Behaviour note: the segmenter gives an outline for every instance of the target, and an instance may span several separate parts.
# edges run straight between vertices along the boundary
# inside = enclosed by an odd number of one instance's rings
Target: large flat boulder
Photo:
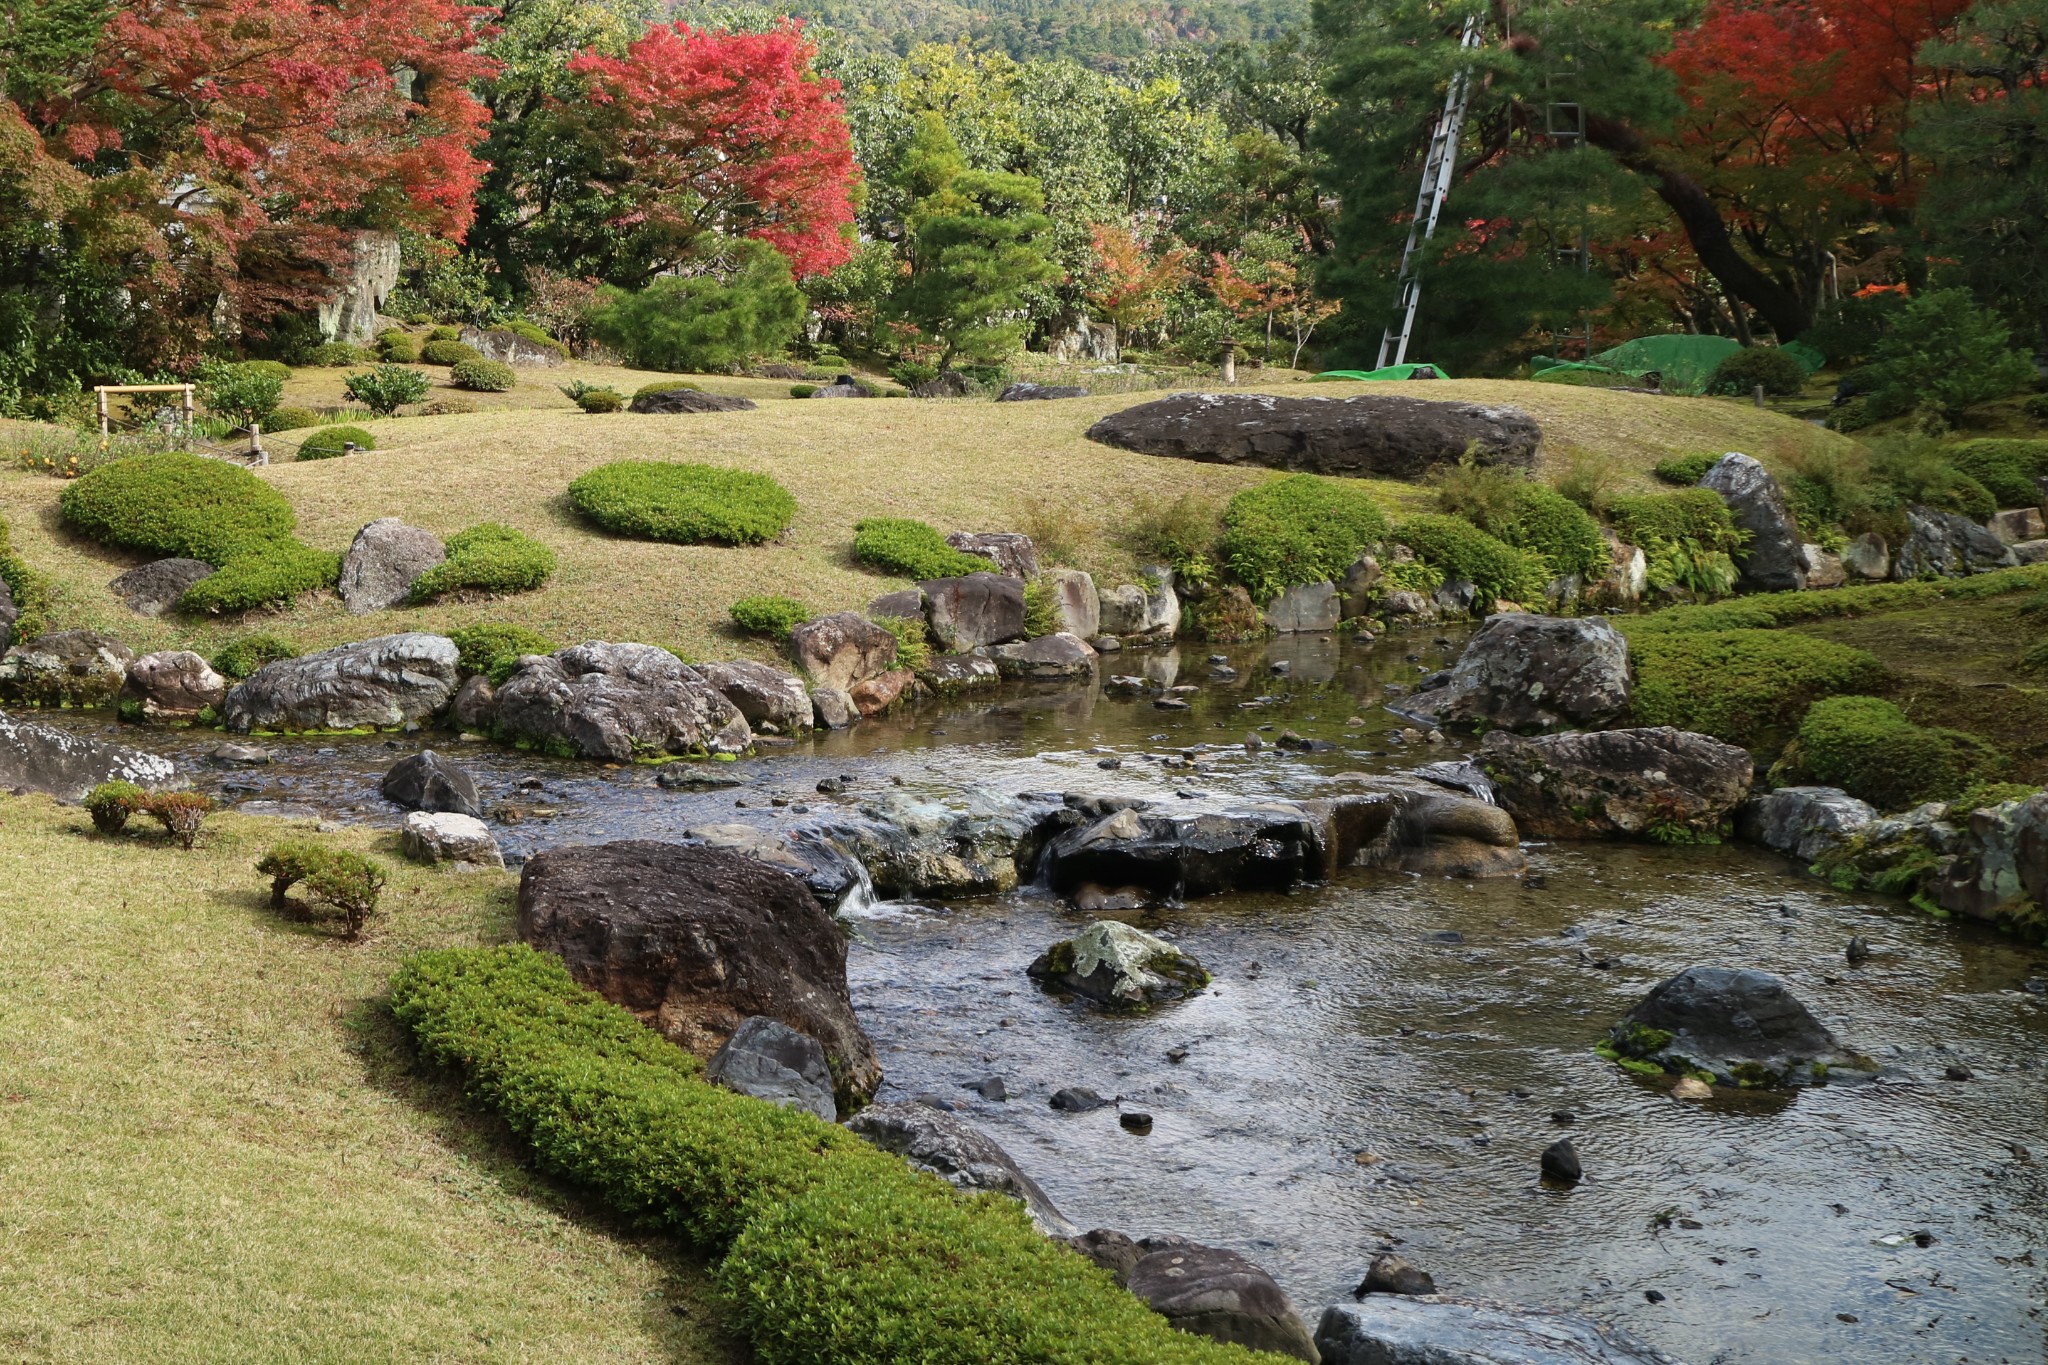
[[[758,406],[753,400],[742,397],[712,394],[692,389],[671,389],[636,395],[629,404],[629,412],[646,415],[681,415],[754,410]]]
[[[1609,1032],[1609,1045],[1621,1057],[1653,1062],[1672,1072],[1710,1071],[1722,1084],[1752,1086],[1813,1084],[1835,1073],[1863,1074],[1875,1070],[1870,1060],[1845,1048],[1777,978],[1760,970],[1693,966],[1659,984]]]
[[[496,720],[501,734],[553,752],[625,763],[638,755],[743,753],[752,746],[752,732],[739,708],[666,650],[644,644],[587,642],[548,656],[524,656],[496,694]]]
[[[1346,399],[1283,398],[1268,395],[1180,393],[1111,414],[1088,428],[1088,439],[1137,452],[1209,462],[1342,475],[1413,478],[1440,464],[1455,464],[1469,454],[1479,463],[1528,468],[1533,464],[1542,433],[1535,420],[1519,408],[1374,394]]]
[[[1491,616],[1474,634],[1443,685],[1405,699],[1398,710],[1439,726],[1534,731],[1607,723],[1627,711],[1631,689],[1627,643],[1604,617],[1566,618],[1510,613]]]
[[[1754,768],[1748,751],[1702,735],[1665,726],[1533,737],[1493,730],[1483,739],[1478,759],[1495,784],[1498,799],[1524,833],[1554,838],[1642,837],[1677,842],[1718,839],[1751,788]]]
[[[573,976],[705,1060],[714,1055],[750,1016],[767,1016],[819,1041],[830,1060],[836,1100],[842,1110],[857,1108],[882,1080],[872,1045],[855,1018],[847,989],[845,934],[801,879],[734,850],[646,841],[549,850],[530,859],[522,872],[517,930],[524,941],[561,956]]]
[[[891,1101],[872,1105],[849,1120],[845,1127],[883,1150],[903,1156],[912,1165],[940,1177],[968,1194],[990,1192],[1020,1201],[1041,1231],[1050,1236],[1071,1236],[1076,1230],[1045,1193],[1000,1145],[973,1125],[948,1112],[914,1101]]]
[[[1125,1287],[1181,1331],[1266,1352],[1317,1363],[1323,1358],[1297,1310],[1269,1273],[1235,1252],[1178,1238],[1146,1238],[1138,1244],[1145,1253],[1129,1271]]]
[[[1091,677],[1099,661],[1097,653],[1087,642],[1073,635],[1063,632],[1020,643],[1001,644],[990,648],[989,655],[1004,678],[1032,681],[1058,681]]]
[[[129,666],[137,659],[133,650],[119,641],[95,631],[78,629],[45,633],[31,641],[11,646],[0,658],[0,700],[43,706],[93,707],[113,705],[126,683]]]
[[[1739,570],[1741,586],[1751,591],[1792,591],[1806,588],[1808,575],[1801,533],[1776,479],[1755,458],[1732,451],[1721,458],[1701,479],[1699,486],[1715,491],[1728,507],[1736,526],[1748,534],[1745,543],[1733,556]]]
[[[1415,1296],[1372,1294],[1359,1303],[1328,1306],[1320,1320],[1315,1337],[1325,1365],[1681,1365],[1675,1358],[1641,1343],[1620,1330],[1577,1315],[1440,1295]]]
[[[1082,800],[1066,811],[1068,827],[1049,838],[1043,869],[1053,891],[1070,898],[1087,886],[1130,892],[1148,901],[1178,901],[1231,891],[1284,889],[1297,883],[1322,879],[1327,859],[1324,825],[1302,806],[1280,802],[1181,803],[1171,808],[1140,809],[1135,804],[1099,813]]]
[[[21,720],[0,711],[0,791],[24,791],[44,793],[62,801],[77,802],[99,783],[120,780],[152,788],[171,782],[176,772],[171,759],[42,724]]]
[[[411,631],[353,643],[301,658],[271,663],[228,692],[224,706],[225,728],[238,734],[258,730],[293,731],[396,727],[433,716],[449,702],[459,681],[458,648],[447,637]]]
[[[1518,876],[1528,867],[1513,817],[1485,795],[1474,795],[1470,789],[1410,775],[1392,775],[1372,779],[1372,790],[1337,797],[1306,800],[1300,806],[1324,826],[1327,868],[1372,867],[1418,875],[1472,880]]]
[[[949,652],[968,652],[1025,638],[1025,583],[1021,578],[978,571],[969,575],[926,581],[919,584],[932,633]]]

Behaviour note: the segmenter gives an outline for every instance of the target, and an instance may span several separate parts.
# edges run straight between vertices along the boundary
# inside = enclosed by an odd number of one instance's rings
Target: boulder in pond
[[[1323,823],[1301,806],[1290,803],[1241,801],[1181,802],[1168,809],[1115,802],[1108,808],[1072,796],[1047,844],[1042,869],[1053,891],[1069,898],[1086,886],[1135,889],[1154,901],[1180,901],[1237,890],[1280,890],[1305,881],[1321,880],[1325,870],[1326,846]]]
[[[1137,1245],[1146,1252],[1129,1271],[1125,1288],[1180,1330],[1220,1342],[1312,1362],[1323,1359],[1313,1338],[1291,1301],[1266,1271],[1233,1251],[1203,1245],[1178,1237],[1142,1238]]]
[[[822,908],[831,913],[840,910],[849,900],[862,901],[873,886],[859,859],[813,828],[770,830],[756,826],[733,823],[690,827],[680,842],[735,852],[797,877],[804,882]]]
[[[1001,674],[995,663],[987,658],[971,655],[948,655],[934,658],[922,675],[922,679],[934,693],[944,696],[996,686],[1001,682]]]
[[[1023,579],[993,573],[979,572],[962,576],[921,582],[930,629],[942,646],[950,652],[968,652],[1025,638],[1025,585]]]
[[[155,617],[174,607],[189,589],[216,571],[215,566],[203,561],[185,558],[167,558],[142,565],[115,578],[108,585],[109,590],[130,610],[141,616]]]
[[[1279,634],[1324,633],[1334,630],[1342,616],[1342,601],[1335,583],[1325,581],[1288,588],[1264,608],[1266,625]]]
[[[1030,536],[1014,532],[955,532],[946,535],[946,542],[952,549],[992,561],[1003,574],[1028,580],[1040,573],[1040,563],[1035,544]]]
[[[847,695],[861,718],[871,718],[885,713],[908,695],[914,693],[916,676],[912,670],[899,668],[890,670],[854,685]]]
[[[1080,569],[1055,568],[1046,572],[1043,579],[1049,590],[1062,632],[1086,640],[1101,635],[1099,593],[1091,575]]]
[[[1907,509],[1908,534],[1892,555],[1890,576],[1898,582],[1937,577],[1967,576],[2017,564],[2013,550],[1993,533],[1961,514],[1915,505]]]
[[[815,816],[802,828],[844,850],[868,870],[878,891],[894,897],[972,897],[1015,890],[1040,848],[1040,824],[1051,807],[1044,799],[1014,799],[971,790],[952,802],[924,800],[892,790],[860,805],[857,812]]]
[[[1778,978],[1759,970],[1693,966],[1659,984],[1609,1031],[1608,1046],[1620,1058],[1653,1063],[1676,1073],[1710,1072],[1720,1084],[1746,1086],[1801,1086],[1824,1080],[1832,1073],[1867,1074],[1875,1070],[1870,1060],[1843,1047]]]
[[[482,820],[460,812],[415,810],[407,815],[400,829],[401,847],[406,856],[421,863],[452,866],[459,869],[482,868],[502,870],[505,864],[501,849]]]
[[[399,760],[386,771],[380,782],[380,793],[384,799],[410,811],[449,812],[475,817],[482,816],[481,804],[475,781],[466,769],[429,749]]]
[[[741,710],[668,651],[644,644],[588,642],[548,656],[524,656],[496,694],[496,718],[500,733],[551,752],[623,763],[648,754],[741,754],[750,748],[753,735]]]
[[[1754,768],[1748,751],[1702,735],[1665,726],[1529,737],[1493,730],[1483,739],[1478,760],[1496,785],[1497,798],[1524,833],[1553,838],[1639,837],[1681,842],[1717,839],[1751,789]]]
[[[1443,684],[1402,700],[1398,712],[1440,727],[1502,729],[1523,732],[1604,724],[1623,714],[1629,705],[1631,687],[1627,643],[1603,616],[1568,618],[1511,613],[1492,616],[1475,632]]]
[[[145,721],[187,721],[197,719],[203,711],[220,709],[230,685],[198,653],[180,650],[151,653],[130,663],[120,701],[138,705]]]
[[[946,1111],[913,1101],[891,1101],[871,1105],[847,1121],[846,1128],[879,1148],[900,1155],[914,1167],[934,1174],[968,1194],[992,1192],[1021,1202],[1040,1232],[1057,1237],[1071,1236],[1076,1229],[1006,1151],[977,1127]]]
[[[703,1059],[711,1057],[749,1016],[766,1015],[820,1041],[832,1066],[835,1097],[841,1109],[857,1108],[882,1080],[874,1049],[855,1017],[848,994],[845,934],[802,879],[733,850],[647,841],[623,841],[603,845],[551,849],[525,864],[519,892],[518,933],[529,945],[561,955],[573,976]]]
[[[1046,385],[1020,381],[1006,386],[997,396],[995,401],[1001,403],[1060,400],[1087,397],[1087,390],[1079,386]]]
[[[744,1020],[707,1063],[706,1078],[731,1090],[786,1107],[811,1113],[828,1124],[838,1122],[832,1076],[823,1047],[813,1038],[771,1017],[753,1015]]]
[[[1802,536],[1778,482],[1760,462],[1745,454],[1730,452],[1717,461],[1700,480],[1698,485],[1716,492],[1727,505],[1735,524],[1748,538],[1733,556],[1740,573],[1740,585],[1751,591],[1794,591],[1806,588],[1807,573]]]
[[[772,727],[774,733],[793,734],[811,729],[814,711],[808,690],[801,679],[782,669],[754,661],[737,661],[704,666],[699,671],[704,681],[733,703],[753,728]]]
[[[1959,835],[1957,856],[1939,862],[1924,887],[1942,909],[2037,935],[2048,906],[2048,794],[2036,794],[2026,798],[1971,810]]]
[[[1098,621],[1100,634],[1138,642],[1172,640],[1177,633],[1181,611],[1180,599],[1174,587],[1172,570],[1153,566],[1142,571],[1143,584],[1127,584],[1098,591]],[[1244,599],[1244,615],[1256,624],[1258,612]],[[1242,596],[1242,589],[1233,588],[1229,590]]]
[[[1075,994],[1111,1009],[1140,1010],[1199,993],[1210,982],[1210,975],[1198,960],[1171,943],[1119,921],[1103,920],[1090,925],[1073,938],[1053,945],[1029,965],[1028,974],[1049,989]]]
[[[23,791],[44,793],[64,802],[79,802],[93,787],[108,781],[125,781],[152,788],[168,784],[175,778],[175,764],[168,758],[0,713],[0,792]]]
[[[1875,807],[1837,788],[1818,786],[1782,787],[1749,799],[1737,813],[1737,832],[1743,839],[1787,854],[1809,864],[1846,847],[1854,836],[1878,817]]]
[[[816,686],[848,692],[854,685],[894,668],[898,637],[856,613],[843,612],[816,618],[796,626],[790,634],[790,652],[799,670]]]
[[[849,692],[832,686],[817,686],[812,691],[814,721],[817,728],[832,730],[847,728],[862,718]]]
[[[1286,398],[1267,395],[1179,393],[1112,414],[1088,428],[1089,440],[1152,455],[1336,475],[1414,478],[1439,464],[1455,464],[1469,456],[1479,464],[1531,468],[1542,433],[1532,416],[1518,408],[1378,395],[1339,399]]]
[[[405,603],[414,583],[431,569],[445,562],[445,546],[437,536],[392,517],[378,519],[360,528],[343,558],[337,590],[351,613],[364,614],[392,608]]]
[[[229,691],[223,708],[226,728],[235,734],[258,730],[299,731],[397,727],[434,716],[450,701],[459,680],[458,651],[451,639],[411,631],[353,643],[297,659],[270,663]]]
[[[1373,778],[1371,791],[1301,802],[1301,808],[1322,822],[1325,832],[1326,876],[1343,867],[1375,867],[1417,875],[1467,880],[1519,876],[1528,867],[1513,817],[1491,800],[1407,774]]]
[[[1676,1359],[1613,1328],[1578,1315],[1442,1295],[1374,1295],[1357,1304],[1333,1305],[1325,1310],[1314,1336],[1325,1365],[1681,1365]]]
[[[1076,636],[1064,632],[1033,639],[1027,642],[996,645],[987,652],[1003,677],[1028,681],[1060,681],[1091,677],[1099,659],[1093,648]]]
[[[678,388],[635,395],[629,406],[629,412],[647,415],[678,415],[733,412],[753,410],[758,406],[754,401],[743,397],[711,394],[697,390]]]
[[[77,629],[47,632],[28,642],[15,644],[0,656],[0,700],[38,706],[95,707],[113,705],[126,683],[129,666],[137,659],[134,651],[120,641],[92,630]]]

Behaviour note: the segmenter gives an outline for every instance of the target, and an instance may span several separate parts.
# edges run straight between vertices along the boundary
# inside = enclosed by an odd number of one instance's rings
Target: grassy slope
[[[480,520],[501,520],[546,540],[562,559],[558,577],[545,591],[502,601],[350,616],[333,600],[311,602],[276,620],[249,623],[279,630],[307,649],[399,629],[441,629],[486,618],[520,621],[561,640],[636,639],[673,646],[693,657],[729,655],[742,647],[724,632],[725,609],[739,597],[765,591],[796,597],[817,611],[856,608],[896,584],[854,566],[847,553],[855,521],[874,514],[919,517],[947,530],[1019,529],[1072,543],[1078,563],[1113,581],[1134,567],[1113,540],[1139,503],[1193,492],[1219,501],[1266,474],[1120,452],[1087,442],[1081,434],[1095,418],[1137,401],[1127,395],[1007,405],[900,400],[767,402],[756,412],[663,418],[580,414],[555,395],[555,407],[378,422],[379,450],[349,459],[274,466],[267,475],[295,504],[306,541],[341,549],[365,521],[392,514],[445,535]],[[782,543],[747,549],[669,546],[611,538],[590,531],[566,507],[562,490],[582,470],[617,457],[696,460],[768,471],[792,489],[802,509]],[[1841,438],[1735,403],[1653,397],[1503,381],[1459,381],[1402,388],[1434,397],[1523,404],[1546,425],[1552,469],[1576,451],[1596,455],[1627,482],[1644,482],[1649,466],[1670,454]],[[57,581],[59,623],[107,628],[139,648],[210,643],[233,631],[218,624],[136,619],[105,594],[104,583],[132,562],[62,532],[54,510],[60,485],[46,478],[0,471],[0,515],[13,524],[18,551]],[[1332,398],[1388,386],[1327,384],[1281,390]],[[1413,505],[1427,495],[1411,485],[1376,484],[1389,505]],[[711,387],[765,382],[708,380]]]
[[[596,1218],[527,1172],[511,1145],[482,1130],[451,1088],[410,1074],[393,1024],[373,1002],[404,950],[502,937],[509,914],[509,878],[397,870],[385,898],[393,913],[359,946],[272,914],[251,863],[282,825],[246,817],[216,816],[197,851],[182,854],[153,838],[97,839],[83,815],[37,798],[0,799],[0,1273],[0,1357],[56,1361],[546,1360],[708,1362],[735,1358],[714,1335],[701,1271],[663,1240],[640,1240]],[[368,847],[360,830],[334,842]]]

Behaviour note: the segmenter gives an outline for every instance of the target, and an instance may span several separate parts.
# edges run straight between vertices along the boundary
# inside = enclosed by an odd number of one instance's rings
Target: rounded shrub
[[[455,325],[444,324],[432,327],[426,337],[428,343],[441,342],[460,342],[462,328]]]
[[[325,428],[312,434],[300,443],[297,458],[303,460],[336,458],[346,454],[345,446],[352,444],[363,450],[374,450],[376,446],[375,436],[365,428],[351,425],[339,425]]]
[[[46,629],[51,597],[48,581],[12,551],[8,526],[4,520],[0,520],[0,583],[7,588],[17,614],[12,624],[11,634],[14,640],[32,640]],[[8,640],[9,631],[0,628],[0,643]]]
[[[1887,674],[1879,659],[1867,651],[1789,631],[1756,629],[1663,632],[1626,628],[1636,680],[1632,702],[1635,721],[1644,725],[1669,725],[1706,734],[1754,750],[1777,750],[1794,731],[1809,707],[1823,697],[1868,692],[1882,684]]]
[[[101,466],[68,485],[60,498],[61,515],[72,528],[103,544],[196,559],[219,566],[255,545],[287,536],[296,523],[288,500],[257,476],[228,462],[179,453],[139,455]]]
[[[95,828],[103,834],[119,834],[130,817],[140,809],[148,794],[144,788],[132,782],[116,780],[98,784],[87,793],[83,804]]]
[[[818,386],[814,384],[801,383],[790,385],[790,396],[794,399],[807,399],[813,397],[817,391]]]
[[[1815,781],[1839,787],[1883,810],[1896,810],[1924,802],[1956,798],[1974,780],[1989,776],[2002,765],[1999,754],[1979,738],[1956,731],[1918,726],[1890,701],[1870,696],[1842,696],[1817,700],[1808,710],[1798,730],[1797,765]]]
[[[753,544],[772,539],[784,530],[797,512],[796,500],[777,482],[764,474],[706,465],[644,461],[620,461],[595,468],[570,483],[568,494],[573,507],[598,525],[622,535],[681,543]]]
[[[233,639],[222,646],[209,661],[214,670],[227,678],[239,680],[251,676],[268,663],[291,660],[299,656],[297,646],[273,633],[257,633]]]
[[[149,815],[160,823],[168,836],[187,851],[195,846],[205,820],[216,808],[209,797],[197,792],[173,790],[146,793],[137,804],[137,812]]]
[[[1544,556],[1552,576],[1567,574],[1585,579],[1604,576],[1611,560],[1598,522],[1584,508],[1553,488],[1506,469],[1461,464],[1454,469],[1440,471],[1437,480],[1439,510],[1461,517],[1510,546]]]
[[[1224,510],[1219,548],[1223,564],[1257,601],[1268,601],[1293,586],[1338,579],[1368,548],[1386,537],[1390,528],[1385,515],[1363,487],[1346,481],[1301,474],[1281,477],[1237,493]]]
[[[408,333],[390,332],[378,337],[377,348],[380,359],[388,363],[399,364],[415,363],[421,358],[417,342]]]
[[[343,342],[329,342],[314,347],[311,353],[310,365],[330,368],[349,367],[370,362],[377,357],[372,349]]]
[[[1731,552],[1741,546],[1741,537],[1725,502],[1711,489],[1687,488],[1673,493],[1626,496],[1613,499],[1608,510],[1615,529],[1623,540],[1648,552],[1667,545],[1688,544],[1704,549]]]
[[[507,392],[517,385],[517,374],[509,364],[478,358],[456,361],[451,370],[451,381],[456,387],[476,392]]]
[[[352,401],[360,403],[380,416],[389,416],[404,404],[418,402],[426,396],[431,386],[425,376],[403,364],[388,363],[378,365],[374,369],[348,376],[345,382],[345,392]]]
[[[1672,457],[1659,462],[1654,467],[1653,472],[1656,478],[1665,483],[1684,488],[1694,487],[1718,461],[1720,457],[1710,453],[1701,452],[1688,455]]]
[[[287,603],[304,594],[337,584],[342,558],[340,552],[316,550],[288,536],[249,545],[229,559],[218,571],[194,584],[178,601],[179,610],[215,614],[243,611]]]
[[[624,394],[608,386],[594,385],[578,380],[558,388],[584,412],[594,414],[614,413],[624,408],[628,400]]]
[[[264,430],[271,433],[300,430],[318,425],[323,420],[319,413],[311,409],[293,406],[281,406],[274,409],[263,423]]]
[[[459,667],[467,674],[483,674],[495,685],[509,676],[520,657],[528,655],[550,655],[558,649],[557,643],[524,626],[504,623],[483,623],[450,631],[448,637],[457,646]]]
[[[1806,370],[1790,352],[1775,346],[1751,346],[1729,355],[1718,364],[1710,381],[1709,391],[1717,394],[1741,396],[1751,395],[1760,384],[1767,395],[1786,397],[1799,395],[1806,384]]]
[[[730,616],[736,627],[744,633],[778,639],[786,638],[794,627],[811,618],[809,610],[801,603],[789,598],[777,596],[752,596],[733,603],[729,610]]]
[[[2000,507],[2038,506],[2045,499],[2035,480],[2048,473],[2048,439],[1981,439],[1962,443],[1951,448],[1948,455],[1955,468],[1980,484]]]
[[[1446,579],[1472,582],[1484,605],[1498,598],[1518,602],[1540,601],[1552,574],[1548,560],[1498,539],[1461,518],[1444,514],[1423,514],[1401,524],[1392,535],[1395,540],[1408,546],[1424,563],[1440,571]]]
[[[251,374],[272,378],[282,382],[289,380],[292,376],[291,367],[282,361],[266,359],[242,361],[235,367]]]
[[[536,344],[541,345],[566,358],[570,353],[567,346],[553,337],[543,328],[521,319],[500,324],[501,328]]]
[[[993,570],[992,561],[955,550],[935,528],[914,519],[886,518],[866,518],[856,524],[853,551],[859,562],[882,571],[920,581],[963,576]]]
[[[419,359],[421,363],[439,366],[454,366],[469,360],[480,359],[481,355],[476,349],[455,339],[429,340],[420,350]]]
[[[446,559],[413,582],[408,599],[418,605],[454,593],[507,594],[534,590],[544,585],[557,567],[555,555],[546,545],[499,523],[483,523],[458,533],[445,541]]]

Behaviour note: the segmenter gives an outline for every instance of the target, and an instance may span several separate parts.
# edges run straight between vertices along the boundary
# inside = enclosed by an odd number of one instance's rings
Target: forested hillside
[[[907,54],[920,43],[965,40],[1019,59],[1064,56],[1091,66],[1113,67],[1179,44],[1267,40],[1307,21],[1306,0],[1199,0],[1174,4],[1129,0],[805,0],[790,11],[835,29],[854,50]]]

